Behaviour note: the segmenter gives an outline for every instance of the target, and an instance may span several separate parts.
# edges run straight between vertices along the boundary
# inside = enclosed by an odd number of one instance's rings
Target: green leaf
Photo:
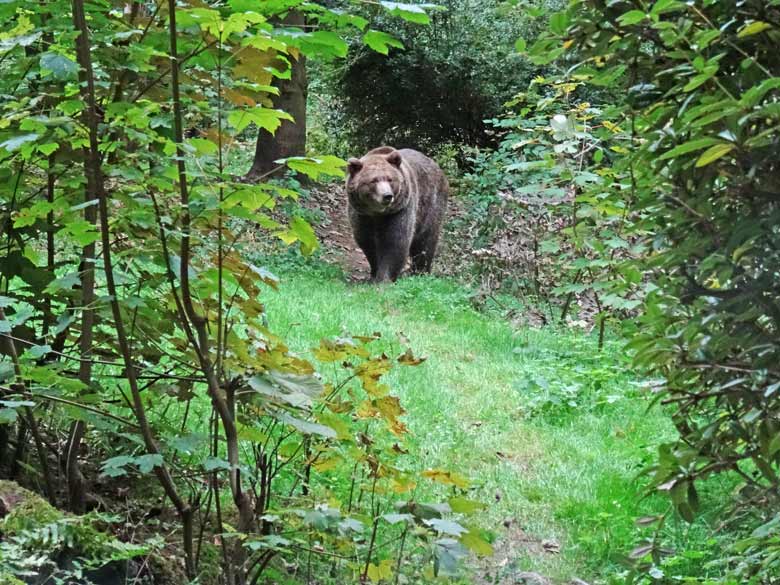
[[[204,469],[208,472],[210,472],[221,469],[230,470],[231,467],[229,462],[223,459],[212,457],[208,457],[204,460],[203,465]]]
[[[563,35],[568,29],[570,23],[570,19],[568,15],[565,11],[561,11],[551,14],[549,22],[549,26],[552,32],[559,35]]]
[[[0,400],[0,405],[5,407],[14,409],[22,407],[34,407],[35,403],[31,401],[7,400]]]
[[[254,124],[272,134],[278,129],[284,119],[293,122],[295,121],[290,114],[277,109],[264,108],[261,105],[254,108],[245,110],[235,110],[229,114],[227,120],[229,124],[235,128],[237,132],[241,132],[250,125]]]
[[[71,116],[82,111],[86,107],[84,102],[79,99],[72,99],[61,102],[57,105],[57,109],[63,112],[67,116]]]
[[[123,455],[119,456],[113,457],[103,462],[101,474],[110,477],[117,477],[126,475],[127,471],[124,467],[135,462],[135,457],[132,456]]]
[[[631,10],[618,18],[618,22],[623,26],[630,26],[638,23],[645,19],[647,15],[644,11],[638,10]]]
[[[447,504],[432,504],[411,502],[413,503],[403,503],[398,510],[403,513],[410,513],[415,517],[423,520],[435,518],[442,518],[443,516],[452,512],[451,507]]]
[[[306,56],[317,56],[325,58],[339,57],[340,58],[346,57],[348,50],[348,45],[340,36],[333,32],[321,30],[303,34],[293,37],[293,44],[297,45]]]
[[[651,14],[654,16],[658,16],[665,13],[681,10],[686,8],[685,4],[678,0],[657,0],[654,4],[651,10]]]
[[[368,30],[363,36],[363,42],[373,50],[387,56],[391,47],[402,49],[404,48],[403,43],[391,35],[384,32],[373,30]]]
[[[37,359],[42,357],[46,355],[53,350],[50,345],[35,345],[30,347],[26,350],[25,354],[33,359]]]
[[[174,438],[169,441],[170,446],[177,451],[178,451],[188,454],[193,454],[202,446],[207,442],[208,438],[206,435],[199,433],[194,433],[183,436]]]
[[[459,542],[476,554],[484,557],[493,555],[493,547],[474,530],[473,529],[460,537]]]
[[[419,24],[429,24],[430,18],[423,7],[433,7],[429,4],[423,5],[400,3],[382,0],[380,3],[391,15],[399,17],[407,21]]]
[[[469,531],[467,529],[458,523],[453,521],[433,518],[434,519],[424,520],[424,523],[430,526],[439,533],[457,537]]]
[[[137,457],[134,462],[138,467],[140,472],[145,474],[151,472],[156,467],[161,467],[164,462],[162,455],[157,453],[158,454],[147,454]]]
[[[23,145],[29,142],[33,142],[39,138],[39,134],[33,133],[20,135],[6,140],[0,144],[0,149],[4,149],[9,152],[13,152],[19,149]]]
[[[394,513],[389,513],[381,516],[380,518],[386,521],[391,524],[397,524],[401,522],[413,522],[414,518],[411,514],[404,513],[400,514]]]
[[[727,143],[723,143],[711,147],[700,156],[696,163],[695,167],[704,167],[721,158],[731,152],[735,147],[735,145]]]
[[[100,234],[96,230],[94,225],[83,219],[69,221],[59,232],[69,234],[75,242],[84,247],[100,239]]]
[[[320,395],[324,388],[321,382],[316,378],[310,375],[302,375],[275,371],[271,371],[265,374],[253,376],[248,381],[249,386],[258,393],[274,400],[299,408],[307,408],[313,406],[313,399]]]
[[[316,250],[319,244],[315,232],[308,222],[302,218],[295,216],[290,222],[290,231],[297,239],[301,244],[301,250],[304,255],[309,255],[315,250]]]
[[[330,155],[325,156],[313,157],[292,157],[275,161],[276,163],[285,164],[291,169],[297,172],[305,174],[314,180],[318,180],[321,175],[343,178],[345,175],[343,169],[346,165],[346,161],[340,158]]]
[[[277,412],[275,415],[279,421],[289,425],[306,435],[317,435],[330,439],[338,437],[336,431],[327,426],[300,419],[285,412]]]
[[[720,37],[721,31],[714,29],[703,31],[695,35],[694,41],[697,47],[701,49],[708,47],[714,40]]]
[[[291,544],[289,540],[277,535],[271,534],[260,538],[244,541],[244,546],[254,551],[271,549],[276,550],[282,550]]]
[[[715,76],[718,71],[718,65],[713,65],[705,68],[703,72],[693,77],[683,88],[683,92],[689,92],[699,87]]]
[[[447,538],[442,538],[435,542],[435,548],[434,571],[437,576],[454,577],[458,575],[459,565],[459,560],[466,556],[467,551],[460,543],[455,540]]]
[[[523,53],[526,51],[527,47],[527,42],[526,40],[522,38],[518,38],[516,41],[514,46],[516,51],[519,53]]]
[[[313,510],[306,513],[304,517],[304,521],[307,526],[310,526],[316,530],[323,532],[328,529],[328,518],[324,513],[318,510]]]
[[[201,138],[192,138],[187,141],[196,151],[198,154],[207,156],[211,155],[216,154],[219,148],[218,145],[210,140]]]
[[[663,154],[659,158],[659,160],[666,160],[670,159],[699,150],[721,143],[718,139],[710,137],[693,140],[677,146]]]
[[[57,143],[48,143],[37,146],[38,150],[44,154],[44,155],[48,156],[58,150],[59,146]]]
[[[0,51],[9,51],[16,47],[26,47],[30,46],[38,40],[42,36],[42,32],[37,31],[30,34],[23,34],[14,36],[7,38],[1,38],[5,35],[0,34]],[[0,3],[4,3],[1,0]]]
[[[40,67],[45,75],[49,74],[56,79],[63,81],[75,79],[79,71],[79,67],[75,61],[59,53],[48,52],[41,55],[40,60]]]
[[[447,500],[453,512],[465,514],[472,514],[487,507],[484,503],[475,500],[471,500],[460,496],[456,496]]]
[[[13,424],[17,419],[18,415],[15,409],[7,408],[0,408],[0,425],[7,424]]]
[[[753,107],[761,101],[768,92],[775,90],[780,89],[780,77],[773,77],[763,81],[758,85],[751,88],[743,94],[740,100],[740,104],[744,107]]]

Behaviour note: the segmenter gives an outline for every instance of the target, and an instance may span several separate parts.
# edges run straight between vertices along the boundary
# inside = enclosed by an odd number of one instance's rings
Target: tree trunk
[[[247,179],[258,180],[274,171],[279,165],[273,162],[281,158],[305,155],[306,141],[306,111],[308,84],[304,55],[299,54],[297,60],[290,55],[290,79],[276,79],[274,84],[279,90],[279,95],[273,97],[273,106],[288,113],[294,118],[294,122],[284,121],[273,135],[266,130],[260,128],[253,165],[247,175]],[[305,23],[305,16],[299,12],[291,12],[280,24],[302,28]]]

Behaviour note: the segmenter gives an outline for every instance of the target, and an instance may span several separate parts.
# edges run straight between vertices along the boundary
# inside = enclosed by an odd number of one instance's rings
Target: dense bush
[[[536,25],[524,9],[492,0],[449,0],[440,4],[445,10],[432,13],[430,25],[423,27],[412,24],[384,21],[382,28],[393,34],[402,42],[403,48],[391,48],[387,57],[359,45],[353,46],[347,64],[325,72],[330,90],[339,100],[321,113],[334,134],[345,131],[353,148],[362,150],[382,144],[416,148],[428,151],[447,143],[478,145],[495,144],[495,135],[483,121],[499,114],[507,97],[528,85],[537,69],[512,49],[519,34],[530,35]]]
[[[603,343],[604,326],[610,317],[625,316],[638,306],[642,291],[641,274],[629,261],[643,252],[636,230],[643,214],[632,208],[631,201],[623,196],[630,183],[629,174],[612,165],[616,155],[630,140],[628,133],[610,120],[615,112],[585,100],[593,95],[581,81],[562,81],[537,77],[527,91],[514,97],[506,114],[490,122],[501,139],[496,150],[477,150],[473,158],[473,171],[466,175],[462,190],[467,212],[458,221],[469,225],[464,231],[471,234],[472,270],[484,291],[499,290],[553,308],[551,318],[567,318],[577,313],[597,319]]]
[[[780,572],[777,504],[780,467],[780,273],[780,163],[777,155],[780,88],[780,2],[776,0],[712,1],[600,2],[579,0],[551,18],[551,34],[531,49],[540,64],[574,49],[580,52],[582,65],[571,73],[601,85],[615,84],[627,94],[622,123],[632,129],[632,145],[615,164],[632,178],[625,193],[652,219],[651,249],[644,266],[654,284],[646,299],[639,333],[631,343],[637,362],[663,377],[657,398],[672,406],[680,440],[662,447],[652,480],[656,489],[669,495],[677,511],[688,520],[697,513],[699,483],[714,474],[729,474],[739,478],[734,517],[724,521],[735,528],[756,528],[709,568],[730,573],[728,582],[775,583]],[[663,571],[663,544],[655,538],[636,550],[633,556],[656,576]]]

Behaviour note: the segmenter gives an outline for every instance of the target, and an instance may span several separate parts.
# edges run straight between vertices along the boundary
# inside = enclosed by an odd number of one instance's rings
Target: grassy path
[[[661,499],[641,500],[636,475],[662,438],[672,433],[668,420],[655,410],[647,411],[647,404],[616,342],[598,354],[593,337],[569,329],[514,330],[498,316],[476,313],[468,302],[467,291],[451,281],[430,277],[406,278],[391,286],[347,284],[337,271],[319,267],[282,275],[282,294],[266,296],[271,327],[284,336],[294,350],[305,353],[321,339],[345,333],[364,334],[379,331],[387,345],[402,331],[416,354],[428,355],[428,362],[417,368],[402,368],[389,380],[408,412],[406,419],[420,468],[442,467],[459,471],[471,478],[478,489],[474,496],[491,504],[481,521],[500,535],[495,545],[496,557],[478,569],[480,583],[516,583],[520,572],[537,572],[563,584],[576,577],[591,581],[613,569],[641,535],[633,522],[638,516],[665,509]]]

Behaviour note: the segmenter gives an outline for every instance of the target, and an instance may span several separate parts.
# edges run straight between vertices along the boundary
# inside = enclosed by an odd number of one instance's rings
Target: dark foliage
[[[493,0],[451,0],[444,4],[447,10],[433,14],[429,27],[386,23],[384,29],[392,32],[404,44],[404,49],[392,49],[388,57],[362,47],[355,47],[352,58],[336,80],[336,91],[341,95],[340,118],[353,146],[362,150],[381,144],[427,151],[440,144],[453,143],[483,146],[496,144],[496,137],[485,124],[485,120],[501,112],[506,99],[527,86],[536,70],[511,48],[519,34],[528,32],[528,19],[519,9],[505,8]]]

